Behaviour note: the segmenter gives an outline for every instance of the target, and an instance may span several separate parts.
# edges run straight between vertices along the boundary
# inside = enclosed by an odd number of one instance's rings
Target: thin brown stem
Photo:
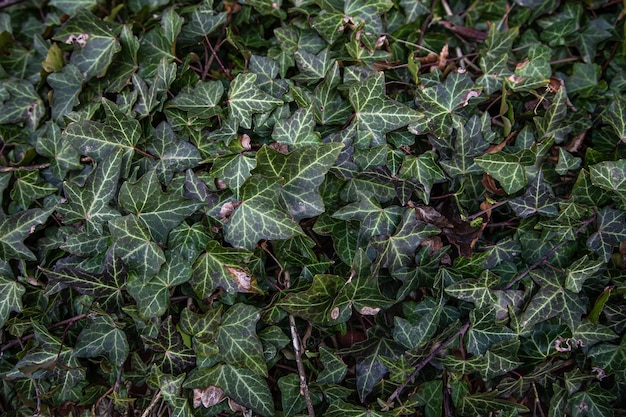
[[[39,164],[27,166],[5,167],[0,167],[0,172],[5,172],[26,171],[33,171],[50,167],[50,163],[41,163],[43,164]]]
[[[529,267],[523,272],[517,276],[503,288],[504,290],[509,289],[518,282],[525,277],[530,274],[530,272],[537,268],[543,264],[558,250],[566,244],[572,240],[566,239],[553,247],[553,248],[540,259]],[[574,234],[577,235],[585,229],[585,228],[596,219],[595,215],[590,218],[584,221],[580,227],[575,230]]]
[[[292,341],[300,382],[300,393],[304,396],[309,417],[315,417],[315,413],[308,386],[305,368],[302,359],[302,341],[299,337],[294,316],[290,314],[289,319]],[[284,276],[286,288],[289,288],[290,284],[290,276],[289,271],[285,271]]]
[[[79,321],[87,317],[89,315],[85,313],[62,321],[61,321],[49,326],[48,330],[59,327],[67,325],[71,325],[78,321]],[[1,353],[8,349],[14,346],[23,344],[21,343],[34,337],[34,334],[29,334],[25,336],[17,339],[15,339],[10,341],[3,345],[0,349]]]
[[[469,327],[469,323],[465,323],[452,337],[437,345],[431,350],[430,354],[417,364],[414,370],[409,376],[391,395],[386,402],[387,407],[390,407],[394,400],[399,397],[408,384],[416,377],[419,372],[450,344],[456,340],[459,337],[465,334]]]

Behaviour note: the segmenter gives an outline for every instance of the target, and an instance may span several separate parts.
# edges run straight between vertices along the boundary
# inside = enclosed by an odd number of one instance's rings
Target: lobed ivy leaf
[[[155,170],[151,170],[135,182],[125,181],[120,188],[118,195],[118,204],[123,211],[134,214],[150,232],[150,236],[159,243],[166,243],[169,232],[199,208],[202,203],[168,193],[163,192]]]
[[[235,366],[248,369],[259,375],[266,377],[268,372],[266,363],[264,359],[263,350],[261,343],[256,333],[256,324],[260,318],[260,313],[258,309],[246,304],[238,303],[228,309],[224,314],[218,331],[217,342],[220,354],[220,359],[226,363]]]
[[[86,9],[80,8],[63,26],[55,35],[53,39],[75,46],[70,58],[70,63],[76,67],[87,81],[96,76],[103,76],[111,64],[114,56],[121,48],[117,37],[120,27],[101,20]]]
[[[245,74],[239,74],[233,81],[230,87],[228,103],[230,111],[230,116],[244,128],[251,128],[251,116],[254,114],[267,112],[282,104],[283,101],[275,98],[260,90],[256,84],[258,75],[250,73]]]
[[[280,194],[290,214],[296,221],[321,214],[324,210],[324,205],[318,189],[328,171],[337,159],[343,145],[336,143],[330,143],[314,146],[310,146],[299,148],[286,155],[265,146],[257,152],[257,163],[254,172],[269,177],[278,177],[284,179]]]
[[[78,357],[86,357],[93,358],[103,354],[107,356],[114,366],[118,367],[123,365],[129,354],[129,344],[126,335],[112,319],[108,316],[96,316],[81,332],[78,336],[77,342],[74,348],[74,354]]]
[[[154,361],[154,365],[157,366],[162,373],[175,375],[179,374],[191,366],[195,364],[196,359],[193,351],[185,346],[181,335],[174,324],[170,315],[160,325],[157,336],[153,338],[146,336],[141,336],[145,347],[155,352],[157,356]]]
[[[122,291],[125,287],[128,275],[128,271],[123,262],[119,257],[115,255],[113,250],[107,250],[105,254],[101,271],[90,271],[84,270],[77,266],[58,264],[52,270],[39,267],[40,269],[48,278],[51,284],[46,291],[47,295],[53,294],[65,288],[71,288],[75,291],[81,294],[92,296],[96,299],[106,308],[111,308],[122,305],[124,297]]]
[[[0,289],[4,295],[0,304],[0,321],[3,327],[11,312],[21,312],[23,308],[22,297],[27,290],[20,284],[14,280],[0,275]]]
[[[250,176],[243,185],[241,191],[241,201],[224,226],[224,237],[227,242],[236,247],[252,250],[261,239],[272,240],[286,239],[302,233],[300,227],[282,206],[279,202],[283,180],[259,176]]]
[[[418,111],[422,112],[424,116],[421,120],[413,123],[409,126],[409,130],[416,134],[432,133],[437,136],[442,137],[449,136],[456,120],[457,123],[460,119],[457,112],[463,107],[468,104],[468,100],[480,94],[480,90],[474,88],[474,84],[467,74],[455,73],[449,75],[445,81],[433,87],[421,88],[417,90],[415,102]]]
[[[35,260],[36,258],[35,254],[24,244],[24,240],[31,234],[35,232],[37,226],[43,224],[48,218],[54,209],[28,209],[9,216],[5,215],[4,212],[0,211],[0,255],[3,260],[8,261],[12,259]]]
[[[274,413],[274,404],[271,393],[266,381],[259,375],[247,369],[227,364],[220,364],[208,369],[206,368],[195,370],[189,375],[184,384],[185,387],[204,387],[213,385],[221,388],[229,398],[242,405],[265,417],[271,417]]]
[[[144,281],[158,273],[161,266],[166,260],[163,250],[154,242],[149,230],[145,226],[138,216],[132,214],[113,219],[108,222],[109,228],[112,236],[115,242],[114,246],[116,255],[122,258],[129,267],[140,274]]]
[[[367,147],[370,141],[374,144],[381,143],[382,135],[403,127],[417,120],[422,116],[414,110],[402,104],[385,98],[384,91],[384,76],[382,72],[377,72],[362,83],[351,86],[349,93],[349,99],[355,111],[353,122],[357,129],[356,146]],[[368,142],[366,138],[372,138]]]
[[[613,209],[609,207],[604,207],[598,212],[596,217],[597,227],[597,231],[592,234],[587,240],[587,247],[599,255],[601,259],[607,262],[610,258],[615,246],[626,239],[626,214],[621,211]]]

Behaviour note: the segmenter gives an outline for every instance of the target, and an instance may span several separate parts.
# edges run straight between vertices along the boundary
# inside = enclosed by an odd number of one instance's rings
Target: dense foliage
[[[8,416],[142,415],[379,416],[612,416],[626,413],[626,50],[624,1],[491,0],[223,0],[0,0],[0,322],[2,326],[0,412]]]

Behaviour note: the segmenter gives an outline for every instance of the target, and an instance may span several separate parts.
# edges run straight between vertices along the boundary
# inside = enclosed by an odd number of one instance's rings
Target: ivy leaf
[[[580,322],[580,318],[585,312],[586,308],[581,302],[579,297],[565,289],[558,283],[558,279],[553,271],[533,271],[530,273],[532,278],[542,286],[539,290],[532,298],[519,318],[520,323],[523,327],[528,328],[538,323],[560,315],[572,330],[576,327],[576,323]]]
[[[467,74],[454,73],[449,75],[444,82],[432,87],[421,88],[417,90],[415,102],[418,110],[426,116],[419,121],[410,125],[409,130],[415,134],[419,134],[432,133],[437,136],[442,137],[449,136],[455,121],[458,123],[460,119],[457,113],[459,109],[466,105],[471,96],[476,96],[480,94],[480,90],[476,90],[473,83]]]
[[[207,4],[203,4],[195,7],[191,13],[190,12],[191,17],[186,19],[188,23],[187,23],[182,27],[181,36],[182,38],[189,37],[203,37],[212,33],[225,23],[227,19],[228,13],[224,12],[215,13],[214,8]]]
[[[315,323],[325,323],[329,321],[330,313],[335,298],[339,291],[345,283],[344,279],[335,275],[314,275],[312,285],[305,290],[294,292],[290,292],[275,304],[293,315]]]
[[[360,229],[360,234],[363,238],[368,239],[373,236],[380,235],[390,235],[397,227],[402,216],[403,208],[398,206],[390,206],[383,209],[371,194],[361,193],[359,197],[358,201],[345,206],[333,213],[332,217],[341,220],[358,220],[361,222]]]
[[[581,158],[574,157],[568,152],[562,148],[559,148],[559,157],[557,165],[555,170],[558,174],[563,175],[567,174],[568,171],[573,170],[577,170],[580,166],[581,162]]]
[[[57,179],[62,180],[65,176],[67,171],[81,169],[82,165],[80,162],[80,155],[76,149],[63,140],[61,129],[56,123],[48,123],[43,134],[37,138],[37,142],[35,146],[38,153],[51,159],[50,172]]]
[[[470,321],[471,325],[467,335],[467,350],[474,355],[481,355],[486,353],[490,349],[492,345],[509,340],[515,339],[516,334],[509,328],[497,323],[496,308],[489,308],[485,309],[475,309],[470,312]]]
[[[593,261],[588,259],[588,255],[586,255],[571,264],[566,271],[567,273],[565,283],[565,288],[575,293],[579,293],[582,289],[584,282],[589,278],[593,276],[602,269],[605,264],[602,260]]]
[[[324,415],[327,417],[389,417],[393,414],[378,411],[351,404],[344,401],[339,401],[331,403],[331,404]]]
[[[221,364],[209,369],[199,369],[190,374],[186,381],[184,386],[189,387],[205,387],[211,385],[219,386],[226,394],[229,398],[242,405],[265,417],[270,417],[274,415],[274,404],[271,393],[266,381],[259,375],[245,368],[240,368],[227,364]]]
[[[562,123],[567,114],[567,102],[568,100],[565,88],[560,88],[553,98],[552,102],[550,106],[543,117],[539,117],[533,118],[539,133],[539,138],[549,138],[554,137],[557,144],[562,142],[570,132],[572,128],[569,124]]]
[[[154,317],[159,317],[166,313],[170,300],[170,293],[173,288],[190,280],[191,276],[191,266],[180,255],[166,253],[166,261],[163,265],[158,274],[145,282],[140,279],[136,280],[138,288],[133,291],[131,289],[131,282],[129,282],[127,288],[133,297],[137,302],[137,307],[140,315],[147,319]]]
[[[102,224],[111,219],[120,215],[116,210],[112,208],[109,204],[116,195],[122,160],[122,152],[113,152],[106,156],[97,166],[95,170],[88,178],[82,187],[75,183],[65,182],[63,188],[68,202],[59,206],[58,211],[63,217],[66,224],[85,220],[88,230],[100,234],[102,233]]]
[[[480,413],[495,413],[501,415],[517,415],[517,413],[528,413],[530,410],[521,404],[498,398],[498,391],[490,391],[492,392],[463,395],[459,411],[464,416],[471,416],[480,415]]]
[[[416,250],[422,242],[431,236],[439,234],[441,230],[435,226],[424,222],[417,219],[414,210],[409,209],[404,212],[400,224],[392,235],[373,237],[371,246],[379,252],[377,262],[382,268],[389,268],[392,272],[403,267],[409,267],[412,263],[414,259]]]
[[[256,333],[256,324],[260,317],[259,310],[249,305],[238,303],[228,309],[223,316],[218,332],[217,342],[222,360],[228,364],[235,365],[241,368],[247,368],[259,375],[267,377],[267,366],[264,358],[262,345]]]
[[[419,303],[419,307],[414,310],[419,310],[419,315],[413,314],[407,319],[398,316],[394,317],[393,338],[398,343],[411,350],[424,348],[431,338],[436,332],[438,327],[442,309],[433,298],[428,298]]]
[[[169,232],[199,208],[202,203],[168,193],[163,193],[155,170],[151,170],[134,183],[126,182],[121,186],[118,196],[118,203],[123,210],[136,216],[149,231],[153,239],[161,243],[166,243]]]
[[[395,342],[385,337],[381,332],[379,328],[374,328],[369,335],[368,340],[356,344],[349,350],[357,357],[356,372],[356,384],[357,392],[361,401],[364,402],[367,396],[388,372],[388,368],[381,362],[381,357],[389,359],[395,358],[399,349]]]
[[[242,199],[228,221],[224,226],[225,240],[236,247],[252,250],[260,239],[275,240],[286,239],[302,233],[300,227],[286,211],[278,204],[283,180],[258,176],[252,176],[242,185],[241,194]]]
[[[174,324],[170,315],[162,323],[156,338],[151,338],[146,336],[142,336],[142,340],[147,348],[157,353],[157,356],[154,361],[154,365],[159,367],[162,373],[177,375],[183,372],[189,367],[195,365],[195,356],[192,350],[185,346],[181,335]]]
[[[315,83],[324,77],[328,71],[330,67],[334,64],[335,60],[330,57],[330,52],[328,49],[324,49],[316,54],[309,52],[304,49],[299,49],[294,54],[300,73],[292,78],[294,80],[309,85]]]
[[[293,147],[297,147],[309,145],[317,145],[321,144],[320,134],[314,131],[315,123],[313,108],[314,107],[310,106],[305,109],[298,109],[289,119],[279,120],[275,126],[271,137],[277,142],[287,144]]]
[[[491,176],[499,182],[507,194],[511,195],[522,189],[527,184],[526,171],[525,167],[534,163],[534,159],[529,152],[521,151],[514,154],[502,151],[492,154],[488,154],[475,158],[476,163],[482,168]]]
[[[572,416],[577,417],[587,416],[590,417],[598,417],[614,415],[615,413],[614,407],[612,403],[615,397],[601,387],[596,383],[587,388],[586,390],[577,392],[570,397],[568,403],[572,411]]]
[[[232,83],[230,87],[228,103],[231,117],[245,128],[251,128],[251,116],[254,114],[267,112],[282,104],[282,100],[277,99],[262,91],[256,85],[258,75],[250,73],[245,74],[238,74]]]
[[[353,261],[351,275],[340,290],[333,303],[330,313],[330,319],[335,323],[341,323],[346,321],[352,316],[352,308],[362,315],[375,315],[381,310],[389,307],[392,303],[392,301],[383,296],[380,291],[377,274],[371,268],[372,264],[363,250],[358,249]]]
[[[134,215],[126,215],[128,216],[118,217],[109,221],[109,228],[112,236],[115,242],[115,253],[119,256],[127,263],[130,268],[135,270],[142,276],[144,280],[158,273],[161,266],[166,261],[163,251],[157,244],[153,242],[149,231],[138,217]]]
[[[433,184],[445,181],[446,177],[442,170],[437,163],[435,153],[428,151],[416,157],[411,155],[405,156],[398,174],[400,178],[416,181],[423,187],[423,192],[417,191],[423,201],[428,204]]]
[[[184,90],[166,104],[171,107],[186,111],[190,118],[200,118],[207,119],[220,113],[221,112],[220,101],[224,91],[222,83],[218,81],[211,81],[205,82],[201,81],[196,84],[193,89],[189,88]]]
[[[592,184],[602,189],[615,192],[622,202],[622,206],[626,207],[626,159],[621,159],[617,161],[606,161],[595,164],[590,167],[590,174]]]
[[[590,236],[587,241],[587,247],[591,250],[597,253],[604,262],[608,262],[615,247],[621,242],[626,241],[626,215],[624,212],[607,207],[603,207],[598,213],[596,217],[597,227],[597,231]]]
[[[318,189],[323,180],[325,175],[337,159],[344,144],[334,143],[299,148],[286,155],[265,146],[257,152],[257,164],[254,172],[268,176],[275,176],[284,179],[281,191],[281,196],[290,213],[296,221],[316,216],[324,211],[324,205]]]
[[[619,137],[621,141],[626,142],[626,100],[622,97],[616,94],[611,101],[611,103],[602,114],[603,120],[611,126],[615,134]]]
[[[529,217],[535,214],[540,214],[549,217],[555,217],[558,213],[558,208],[557,203],[554,199],[554,194],[550,186],[544,181],[544,177],[541,170],[535,177],[526,191],[523,196],[510,200],[509,204],[518,216],[525,218]]]
[[[74,354],[78,357],[88,357],[93,358],[105,354],[116,367],[122,366],[129,354],[129,345],[125,334],[109,316],[97,316],[81,332],[78,336],[78,340],[74,349]]]
[[[0,257],[6,261],[13,259],[36,260],[36,256],[23,242],[28,236],[34,232],[37,226],[44,223],[53,211],[53,209],[31,209],[24,210],[10,216],[5,215],[0,209]]]
[[[238,193],[241,187],[250,176],[252,170],[256,167],[257,163],[256,159],[244,154],[238,154],[221,157],[214,160],[212,167],[209,174],[224,181],[228,187]]]
[[[317,378],[317,383],[322,384],[338,384],[344,379],[348,371],[347,366],[339,356],[335,354],[328,348],[324,346],[320,346],[320,359],[324,365],[324,369],[320,373]]]
[[[61,122],[63,115],[70,112],[79,102],[78,96],[82,89],[82,85],[84,77],[79,68],[74,65],[70,64],[63,67],[61,71],[53,73],[48,76],[47,81],[53,89],[52,104],[52,117],[56,122]]]
[[[196,260],[193,266],[193,270],[191,283],[197,295],[203,299],[207,298],[216,290],[220,288],[229,293],[241,292],[242,293],[249,293],[260,292],[257,286],[256,280],[245,264],[250,260],[252,253],[245,250],[222,247],[218,242],[211,240],[206,246],[205,250]]]
[[[330,68],[326,74],[324,80],[317,85],[312,100],[317,122],[323,126],[337,124],[344,125],[352,114],[352,109],[348,103],[343,99],[337,88],[341,83],[341,76],[338,63],[336,61]]]
[[[70,63],[78,68],[87,81],[95,76],[101,76],[105,74],[112,61],[114,56],[121,48],[116,35],[120,32],[111,29],[112,24],[103,22],[86,9],[80,9],[54,36],[55,40],[74,45],[74,50],[70,57]]]
[[[105,308],[112,308],[123,304],[123,295],[122,290],[125,286],[128,274],[122,260],[114,254],[114,250],[107,250],[104,257],[102,272],[86,271],[72,265],[64,265],[59,263],[51,270],[40,267],[39,269],[48,277],[50,285],[46,290],[46,294],[53,294],[65,288],[71,288],[78,293],[95,297]]]
[[[23,308],[22,297],[26,291],[24,287],[14,280],[0,275],[0,291],[2,291],[3,297],[0,303],[0,324],[1,322],[3,327],[12,311],[17,313],[21,312]]]
[[[34,130],[38,126],[40,121],[44,114],[43,102],[31,84],[22,80],[10,79],[4,81],[0,84],[3,91],[3,95],[0,99],[3,103],[0,106],[0,123],[4,124],[25,122],[28,127]]]
[[[48,196],[57,190],[57,188],[46,182],[41,180],[38,169],[33,171],[19,172],[19,171],[14,174],[15,178],[15,182],[11,191],[10,197],[23,208],[26,209],[36,200]]]
[[[364,147],[369,146],[363,139],[370,136],[374,144],[379,144],[384,134],[408,125],[422,117],[416,111],[400,103],[385,98],[384,85],[384,76],[383,72],[377,72],[363,82],[351,86],[349,93],[349,99],[355,111],[354,122],[358,132],[357,136],[357,146]]]
[[[202,160],[201,156],[197,148],[187,141],[177,138],[171,128],[167,123],[163,122],[155,129],[154,136],[150,144],[146,150],[160,159],[154,164],[154,168],[160,181],[168,185],[175,172],[181,172],[194,167]]]
[[[89,120],[83,120],[69,124],[63,133],[65,139],[84,155],[91,157],[101,163],[109,154],[121,152],[123,156],[122,172],[125,176],[129,169],[130,160],[134,152],[134,148],[141,135],[138,121],[127,117],[121,113],[115,104],[103,98],[102,103],[107,115],[107,124]]]

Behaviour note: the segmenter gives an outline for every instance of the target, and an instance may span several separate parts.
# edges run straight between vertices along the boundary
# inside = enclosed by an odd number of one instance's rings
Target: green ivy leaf
[[[330,313],[334,300],[342,286],[345,285],[345,280],[339,276],[333,275],[314,275],[312,284],[308,289],[295,292],[290,292],[275,304],[293,315],[315,323],[324,323],[329,321]]]
[[[337,402],[333,402],[329,407],[324,415],[327,417],[388,417],[393,414],[384,412],[380,412],[375,410],[365,408],[360,406],[354,405],[344,401]]]
[[[192,88],[185,89],[167,103],[168,107],[176,108],[187,112],[188,116],[192,118],[202,118],[207,119],[220,113],[221,112],[220,101],[224,92],[224,88],[222,83],[218,81],[213,81],[203,82],[201,81]]]
[[[328,347],[320,346],[320,359],[324,365],[324,369],[320,373],[317,378],[317,383],[322,384],[337,384],[344,380],[348,370],[347,366],[339,356],[335,354]]]
[[[163,192],[155,170],[151,170],[134,183],[128,181],[122,184],[118,196],[118,202],[121,209],[136,216],[149,231],[153,239],[161,243],[166,243],[169,232],[199,208],[201,204],[199,202]]]
[[[67,203],[60,205],[58,211],[63,217],[65,222],[70,223],[85,220],[88,230],[99,234],[102,233],[102,224],[111,219],[120,215],[118,211],[112,208],[109,204],[116,194],[122,160],[122,152],[113,152],[106,156],[89,177],[82,187],[75,183],[65,182],[63,188],[67,199]]]
[[[357,146],[368,146],[364,139],[371,136],[373,144],[381,143],[382,135],[403,127],[418,120],[421,116],[414,110],[402,104],[385,98],[384,75],[381,71],[368,78],[363,82],[353,85],[349,92],[349,99],[356,113],[353,120],[357,129]]]
[[[621,242],[626,240],[626,214],[621,211],[613,209],[609,207],[604,207],[598,213],[596,218],[597,226],[597,231],[590,236],[587,241],[587,247],[598,254],[603,261],[608,262],[615,247]]]
[[[219,386],[226,394],[230,398],[242,405],[265,417],[270,417],[274,415],[274,404],[271,393],[266,381],[259,375],[245,368],[240,368],[226,364],[221,364],[209,369],[199,369],[190,374],[186,381],[184,386],[189,387],[205,387],[211,385]]]
[[[224,226],[225,240],[233,246],[253,250],[258,241],[263,239],[272,240],[286,239],[302,233],[300,228],[290,215],[278,204],[281,193],[282,180],[258,176],[252,176],[246,180],[241,190],[241,201]]]
[[[0,291],[4,294],[1,302],[0,303],[0,324],[1,322],[3,327],[12,311],[18,313],[22,311],[23,306],[22,301],[22,297],[26,291],[24,287],[14,280],[0,275]]]
[[[70,58],[70,64],[76,66],[86,80],[104,75],[111,64],[113,57],[121,48],[117,36],[119,32],[116,25],[112,25],[110,22],[106,23],[99,19],[86,9],[80,9],[54,36],[54,40],[75,45]]]
[[[499,182],[507,194],[511,195],[522,189],[527,184],[526,171],[525,167],[533,163],[534,159],[529,152],[521,151],[513,154],[503,151],[491,154],[488,154],[475,158],[476,163],[495,179]]]
[[[36,256],[23,242],[28,236],[34,232],[37,226],[44,223],[53,211],[53,209],[31,209],[24,210],[10,216],[6,215],[0,210],[0,257],[7,261],[13,259],[36,260]]]
[[[174,324],[170,315],[162,323],[155,338],[151,338],[146,336],[141,336],[145,346],[157,354],[157,358],[155,358],[154,363],[162,373],[175,375],[179,374],[191,366],[195,365],[195,356],[192,350],[185,346],[181,335]]]
[[[108,316],[97,316],[80,333],[73,353],[78,357],[88,357],[93,358],[105,354],[116,367],[122,366],[126,360],[129,354],[129,346],[126,335],[112,319]]]
[[[115,242],[115,253],[123,259],[130,268],[137,271],[145,280],[158,273],[161,266],[166,260],[163,251],[156,243],[152,241],[152,236],[140,218],[134,215],[128,215],[110,220],[108,224],[112,236]]]
[[[56,122],[61,122],[63,115],[70,112],[79,102],[78,96],[82,89],[82,85],[84,78],[83,74],[77,66],[70,64],[64,67],[60,72],[53,73],[48,76],[47,81],[53,89],[52,106],[52,117]]]
[[[535,177],[525,192],[523,196],[510,200],[509,204],[518,216],[525,218],[538,214],[548,217],[555,217],[558,213],[558,207],[556,201],[554,201],[554,194],[550,186],[544,180],[543,172],[541,170]]]
[[[284,101],[274,98],[261,90],[256,86],[257,74],[248,73],[246,74],[239,74],[233,81],[230,87],[228,103],[231,117],[245,128],[251,128],[251,116],[254,114],[267,112],[282,104]]]
[[[417,90],[415,102],[418,110],[424,113],[425,117],[421,120],[409,126],[409,130],[416,134],[432,133],[437,136],[442,137],[449,136],[455,121],[461,120],[457,112],[466,105],[471,96],[475,96],[480,94],[480,90],[474,89],[474,84],[467,74],[453,73],[442,83],[432,87],[421,88]]]
[[[14,174],[15,180],[13,187],[9,196],[24,209],[29,208],[33,201],[48,196],[57,190],[57,188],[46,182],[41,180],[38,169],[33,171],[19,172],[19,171]]]
[[[221,359],[226,363],[242,368],[250,369],[257,374],[267,377],[267,366],[264,358],[262,345],[256,333],[256,324],[260,318],[259,310],[249,305],[238,303],[228,309],[224,314],[218,331],[217,342],[219,349]]]
[[[113,254],[113,250],[107,250],[104,257],[103,266],[101,271],[87,271],[75,266],[69,265],[56,264],[53,270],[39,267],[49,279],[51,285],[47,288],[46,293],[51,294],[55,293],[65,288],[71,288],[75,291],[81,294],[92,296],[98,300],[103,306],[112,308],[123,304],[123,295],[122,290],[125,286],[128,274],[126,269],[121,259]]]
[[[622,159],[617,161],[605,161],[591,166],[590,169],[591,180],[592,184],[602,189],[615,192],[622,202],[622,206],[626,207],[626,159]]]
[[[324,210],[324,205],[318,189],[328,171],[338,157],[343,145],[336,143],[330,143],[299,148],[286,155],[265,146],[257,152],[257,164],[254,172],[270,177],[279,177],[284,180],[281,191],[281,196],[290,213],[296,221],[321,214]]]

